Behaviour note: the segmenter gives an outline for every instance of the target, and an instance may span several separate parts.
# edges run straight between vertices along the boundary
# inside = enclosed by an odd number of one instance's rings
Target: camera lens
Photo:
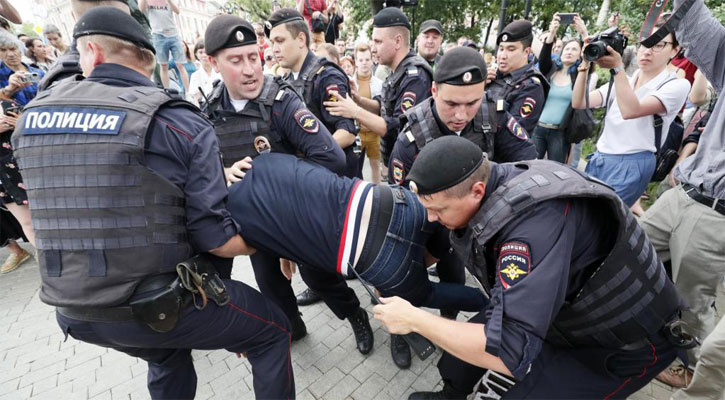
[[[592,62],[607,54],[608,54],[605,43],[601,41],[596,41],[591,43],[585,48],[584,53],[584,57],[587,61]]]

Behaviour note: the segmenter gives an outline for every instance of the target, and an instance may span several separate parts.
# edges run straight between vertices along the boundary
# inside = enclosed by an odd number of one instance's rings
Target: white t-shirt
[[[250,100],[239,100],[231,99],[230,97],[230,101],[236,112],[239,112],[243,110],[246,105],[249,101]]]
[[[607,112],[604,130],[597,144],[597,151],[608,154],[631,154],[646,151],[655,152],[654,131],[654,119],[652,115],[627,120],[623,119],[616,98],[616,87],[612,87],[610,98],[612,105]],[[666,69],[634,92],[640,101],[650,95],[655,96],[664,105],[666,112],[660,115],[664,121],[661,134],[661,144],[665,141],[670,125],[684,104],[690,89],[690,83],[685,79],[677,79],[666,82],[676,76]],[[603,104],[606,100],[609,83],[598,88]],[[630,85],[634,87],[641,70],[637,70],[629,79]]]
[[[167,0],[147,0],[147,14],[152,33],[162,35],[166,37],[173,37],[178,36],[178,33],[174,19],[174,14]]]
[[[208,75],[202,67],[192,74],[190,78],[188,94],[193,99],[195,95],[199,93],[199,86],[206,96],[209,96],[213,88],[213,84],[216,80],[221,79],[221,75],[213,70],[213,67]]]

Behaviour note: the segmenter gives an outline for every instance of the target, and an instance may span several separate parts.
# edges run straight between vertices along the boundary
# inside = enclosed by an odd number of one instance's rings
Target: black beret
[[[401,26],[405,27],[409,30],[412,29],[408,19],[404,13],[400,9],[393,7],[387,7],[378,12],[374,17],[373,22],[373,27],[386,27]]]
[[[443,29],[441,24],[439,21],[432,19],[425,21],[421,23],[419,31],[419,33],[424,33],[431,30],[436,30],[439,34],[443,34]]]
[[[278,25],[294,21],[304,21],[303,17],[297,10],[290,8],[282,8],[273,13],[270,17],[265,23],[264,31],[266,36],[269,37],[271,29]]]
[[[139,47],[147,49],[155,54],[154,46],[144,32],[144,29],[133,17],[117,8],[108,6],[100,6],[88,10],[77,22],[74,28],[73,37],[75,40],[82,36],[95,35],[103,35],[112,36],[130,42]]]
[[[456,47],[445,53],[438,62],[434,74],[434,81],[437,83],[442,83],[454,85],[470,85],[479,83],[485,81],[487,74],[487,66],[481,55],[475,50],[469,47]]]
[[[256,44],[256,34],[252,25],[248,22],[236,16],[224,14],[216,17],[209,23],[205,32],[204,40],[206,53],[212,55],[218,51],[223,49],[243,46],[252,44]]]
[[[467,178],[480,167],[486,157],[480,148],[470,140],[454,135],[446,135],[433,140],[422,149],[415,160],[407,177],[411,191],[421,195],[427,195],[439,192],[454,186]]]
[[[499,35],[497,38],[497,45],[501,42],[514,42],[521,41],[529,37],[533,38],[532,27],[532,23],[527,20],[517,20],[508,24]]]

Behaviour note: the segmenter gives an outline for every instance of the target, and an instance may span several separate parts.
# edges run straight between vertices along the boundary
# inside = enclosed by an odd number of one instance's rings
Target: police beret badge
[[[409,184],[409,188],[411,191],[413,193],[417,195],[418,194],[418,190],[417,185],[414,181],[410,181]]]
[[[508,40],[508,34],[506,34],[504,33],[501,37],[501,41],[503,42],[507,42]]]
[[[264,23],[266,28],[269,30],[271,30],[273,27],[271,22],[269,21],[265,21]]]
[[[462,79],[464,83],[468,83],[471,82],[472,78],[472,76],[471,72],[465,72],[462,77]]]
[[[237,40],[240,42],[244,42],[244,35],[242,31],[237,31],[235,35]]]
[[[301,109],[296,112],[294,116],[297,123],[304,131],[311,134],[316,134],[319,130],[319,122],[317,118],[309,111],[305,109]]]
[[[529,246],[523,243],[517,242],[506,242],[501,247],[498,263],[498,273],[500,281],[504,289],[507,289],[528,275],[531,271],[531,267]]]
[[[409,92],[405,92],[402,96],[401,105],[401,111],[404,112],[416,105],[416,102],[417,96],[414,92],[408,91]]]

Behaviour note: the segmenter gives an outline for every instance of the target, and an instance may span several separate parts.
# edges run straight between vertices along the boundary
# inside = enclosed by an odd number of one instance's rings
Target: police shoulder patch
[[[392,160],[393,172],[393,177],[395,184],[401,184],[404,180],[405,176],[404,171],[404,166],[403,162],[395,158]]]
[[[507,289],[528,275],[531,271],[530,250],[527,244],[520,242],[506,242],[501,247],[498,262],[498,272],[499,278],[504,289]]]
[[[300,127],[306,132],[313,134],[319,132],[319,121],[309,110],[305,109],[301,109],[296,111],[294,115],[295,120]]]
[[[520,116],[524,118],[529,116],[534,112],[536,104],[536,100],[530,97],[526,97],[519,110],[519,112]]]
[[[406,91],[408,92],[403,93],[401,101],[401,111],[404,112],[416,105],[416,102],[417,96],[414,92],[410,91]]]
[[[526,131],[518,122],[515,118],[511,116],[507,123],[507,129],[512,135],[518,139],[523,140],[527,140],[529,139],[528,135]]]
[[[337,84],[331,84],[327,86],[326,85],[325,92],[326,92],[325,101],[337,101],[337,98],[332,94],[335,93],[339,94],[339,89]]]

